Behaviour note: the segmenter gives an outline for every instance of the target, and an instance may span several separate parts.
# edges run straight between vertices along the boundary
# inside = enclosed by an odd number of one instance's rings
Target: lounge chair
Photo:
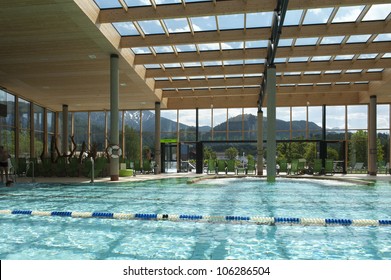
[[[334,175],[334,161],[330,159],[326,159],[325,162],[325,172],[324,170],[325,175],[329,174]]]
[[[247,166],[247,170],[246,174],[255,174],[256,172],[255,160],[249,160]]]
[[[288,172],[289,175],[297,175],[299,171],[298,167],[299,163],[299,160],[297,159],[293,159],[291,163],[291,167],[289,171]]]
[[[323,172],[322,159],[315,159],[314,162],[313,171],[313,175],[321,175]]]
[[[284,160],[280,160],[279,162],[280,170],[279,168],[279,173],[283,172],[288,173],[288,165],[287,160],[283,159]]]
[[[362,162],[356,162],[352,169],[351,168],[351,173],[361,173],[365,171],[364,167],[364,163]]]
[[[235,173],[236,169],[235,171],[235,160],[228,160],[227,163],[226,173],[230,172],[231,174],[231,172]]]
[[[212,159],[209,159],[208,162],[207,174],[216,173],[216,160]]]
[[[226,164],[225,160],[217,160],[217,165],[216,174],[221,173],[219,172],[226,173]]]

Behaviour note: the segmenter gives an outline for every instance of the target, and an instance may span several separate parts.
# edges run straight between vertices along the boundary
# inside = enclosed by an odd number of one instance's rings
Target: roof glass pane
[[[347,72],[345,73],[361,73],[362,71],[362,69],[350,69],[345,71]]]
[[[277,63],[285,63],[287,58],[275,58],[274,62]]]
[[[184,63],[182,64],[186,67],[201,67],[201,63],[199,62],[186,62],[188,63]]]
[[[224,78],[224,75],[210,75],[212,76],[207,76],[208,79],[219,79]]]
[[[196,46],[194,45],[177,45],[175,46],[178,52],[192,52],[196,51]]]
[[[153,79],[156,81],[166,81],[170,80],[166,77],[157,77]]]
[[[304,75],[320,75],[321,73],[321,71],[306,71],[305,70]]]
[[[200,51],[205,51],[216,50],[220,50],[220,46],[219,43],[210,43],[208,44],[198,44],[198,47]]]
[[[118,32],[121,36],[129,36],[140,35],[136,28],[132,22],[120,22],[118,23],[113,23],[113,25]]]
[[[194,17],[190,18],[190,20],[192,24],[193,30],[197,32],[200,31],[213,31],[217,30],[215,17],[207,16],[209,17]]]
[[[228,42],[226,43],[222,43],[221,49],[222,48],[223,50],[236,49],[243,49],[244,47],[244,42]]]
[[[222,64],[227,65],[242,65],[244,64],[244,60],[226,60],[222,62],[224,63]]]
[[[290,59],[289,57],[289,62],[307,62],[309,58],[310,57],[291,57]]]
[[[272,16],[273,12],[262,12],[260,13],[248,13],[246,17],[246,28],[269,27],[271,26]]]
[[[331,56],[316,56],[312,57],[311,61],[329,61],[331,58]]]
[[[371,7],[365,16],[364,15],[363,21],[382,20],[386,19],[387,17],[391,12],[391,4],[380,4],[378,5],[372,5]]]
[[[155,3],[158,5],[170,4],[174,4],[181,3],[181,0],[155,0]]]
[[[181,77],[172,77],[172,80],[187,80],[187,77],[183,77],[185,76]]]
[[[381,57],[384,58],[391,58],[391,53],[386,53]]]
[[[308,9],[304,20],[303,23],[304,24],[319,24],[326,23],[328,20],[333,10],[333,8],[318,8],[314,9]]]
[[[380,72],[384,71],[384,68],[374,68],[372,69],[368,69],[367,72],[368,72],[371,73],[369,72],[375,73],[376,72]]]
[[[120,8],[122,7],[118,0],[95,0],[95,2],[100,9],[118,8]]]
[[[246,62],[244,63],[249,64],[263,64],[265,63],[265,59],[248,59],[244,61]]]
[[[331,36],[327,37],[323,37],[321,41],[322,46],[323,45],[328,44],[341,44],[341,43],[345,37],[346,36]]]
[[[160,53],[173,53],[174,51],[172,47],[170,46],[156,46],[152,48],[156,51],[155,52],[159,54]]]
[[[220,30],[239,29],[243,29],[244,27],[244,14],[234,14],[232,15],[225,15],[217,16],[218,24]]]
[[[292,45],[293,39],[280,39],[278,45],[279,47],[290,46]]]
[[[384,34],[379,34],[374,40],[374,42],[387,41],[391,41],[391,33],[382,33]]]
[[[316,44],[318,40],[318,38],[317,37],[313,37],[311,38],[298,38],[295,43],[295,46],[299,46],[312,45],[316,45]]]
[[[162,65],[166,68],[177,68],[181,67],[180,63],[167,63]]]
[[[226,78],[242,78],[243,76],[243,74],[228,74],[230,75],[225,75]]]
[[[284,75],[287,76],[300,76],[301,74],[301,72],[285,72]]]
[[[128,7],[134,7],[147,6],[151,6],[151,2],[148,0],[125,0],[126,3]],[[118,0],[116,1],[119,2]],[[104,1],[106,0],[102,0]]]
[[[366,43],[370,37],[372,35],[351,35],[347,41],[347,43]]]
[[[361,5],[363,6],[358,6],[340,7],[338,10],[332,22],[334,23],[349,22],[355,22],[361,13],[365,6]]]
[[[259,41],[247,41],[245,42],[246,46],[246,48],[266,48],[268,45],[268,41],[266,40],[261,40]]]
[[[341,70],[327,70],[326,69],[325,74],[339,74],[343,71]]]
[[[374,54],[363,54],[359,55],[358,59],[374,59],[378,54],[376,53]]]
[[[169,32],[172,33],[177,33],[190,32],[190,28],[186,19],[182,18],[177,18],[175,19],[165,19],[164,22],[167,27]]]
[[[335,60],[349,60],[353,59],[354,55],[337,55],[335,58]]]
[[[202,63],[206,66],[220,66],[222,65],[222,61],[206,61]]]
[[[145,68],[150,69],[157,69],[161,68],[159,64],[145,64],[145,66],[144,64]]]
[[[303,11],[304,10],[288,10],[286,13],[286,15],[284,21],[284,26],[286,26],[299,25],[301,17],[302,17]]]
[[[212,2],[212,0],[185,0],[186,3],[197,2]]]
[[[159,21],[157,20],[149,20],[145,21],[140,21],[138,22],[143,31],[146,35],[153,34],[163,34],[165,33]]]
[[[147,47],[137,47],[139,48],[134,48],[130,49],[134,52],[132,53],[139,54],[150,54],[151,52],[149,48]]]

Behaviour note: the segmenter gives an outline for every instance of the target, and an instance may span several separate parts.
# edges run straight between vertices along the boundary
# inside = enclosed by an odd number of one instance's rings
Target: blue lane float
[[[220,223],[246,224],[267,225],[291,225],[314,226],[387,226],[391,226],[391,220],[383,219],[376,220],[366,219],[339,219],[329,218],[325,219],[321,218],[310,218],[282,217],[236,216],[232,215],[224,216],[188,215],[186,214],[174,215],[170,214],[138,213],[134,214],[128,213],[96,212],[46,211],[20,210],[0,210],[0,214],[5,215],[25,215],[36,216],[82,218],[116,219],[129,220],[139,220],[172,221],[190,221],[197,222]]]

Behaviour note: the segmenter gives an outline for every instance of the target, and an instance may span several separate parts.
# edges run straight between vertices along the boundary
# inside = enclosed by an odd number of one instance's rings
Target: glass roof
[[[129,48],[136,56],[135,62],[144,66],[157,83],[165,85],[165,90],[188,90],[224,88],[228,89],[253,87],[254,78],[262,78],[272,21],[273,11],[259,12],[259,9],[245,6],[237,11],[227,9],[218,14],[208,11],[199,11],[198,8],[210,5],[211,10],[223,1],[203,0],[125,0],[128,10],[137,9],[141,14],[130,17],[128,21],[121,20],[112,24],[122,38],[129,36]],[[385,71],[382,62],[391,58],[390,50],[380,51],[373,45],[384,47],[391,41],[391,34],[388,29],[391,10],[391,4],[345,5],[341,0],[341,6],[316,8],[316,0],[308,9],[291,8],[289,3],[276,54],[275,62],[281,80],[280,87],[300,86],[349,85],[371,83],[364,78],[351,82],[352,76],[346,81],[342,80],[347,74],[358,73],[366,74]],[[100,9],[123,9],[118,0],[94,0]],[[185,14],[172,15],[166,11],[172,4],[187,10]],[[321,77],[325,74],[331,79],[334,74],[342,77],[336,82],[322,81]],[[359,26],[367,24],[375,24],[380,21],[372,35],[367,33],[370,28]],[[300,80],[308,75],[312,79],[319,75],[319,82]],[[237,80],[240,84],[227,86],[227,81]],[[298,82],[283,81],[287,75]],[[208,87],[207,80],[213,80],[216,86]],[[347,31],[341,34],[340,28],[345,26]],[[353,66],[357,62],[361,63],[359,67]]]

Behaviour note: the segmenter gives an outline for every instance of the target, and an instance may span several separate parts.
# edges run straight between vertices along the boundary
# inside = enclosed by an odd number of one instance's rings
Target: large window
[[[34,144],[34,149],[35,153],[34,157],[37,158],[41,155],[45,153],[44,148],[44,108],[37,105],[34,105],[34,111],[33,109],[34,115],[34,120],[33,118],[34,124],[34,140],[33,138]]]
[[[30,127],[31,129],[30,120],[30,102],[27,101],[20,98],[18,100],[18,106],[19,128],[19,157],[29,158],[30,156]]]

